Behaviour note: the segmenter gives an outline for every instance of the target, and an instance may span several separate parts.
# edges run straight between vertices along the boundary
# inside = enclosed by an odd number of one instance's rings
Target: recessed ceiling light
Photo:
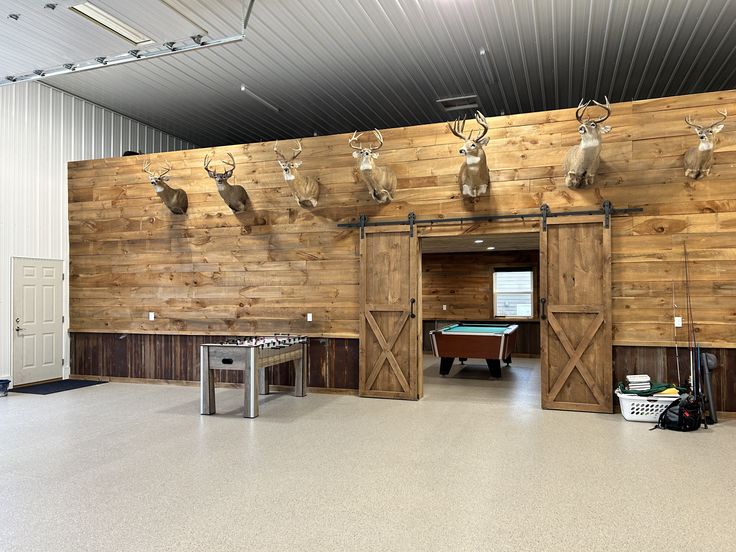
[[[154,42],[151,38],[138,31],[114,16],[89,2],[85,2],[69,7],[69,9],[81,15],[123,38],[137,45],[153,44]]]
[[[478,244],[483,243],[484,240],[480,239],[476,239],[475,241],[474,239],[474,243]]]
[[[495,250],[495,247],[494,246],[490,246],[485,249],[489,250]]]

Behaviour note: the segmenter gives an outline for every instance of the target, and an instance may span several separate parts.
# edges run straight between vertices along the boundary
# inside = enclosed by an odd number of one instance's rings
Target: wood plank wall
[[[353,180],[353,162],[345,135],[304,138],[303,172],[321,179],[322,191],[319,207],[307,211],[297,207],[282,179],[269,142],[216,148],[217,159],[232,152],[238,165],[232,182],[245,185],[251,200],[246,214],[234,216],[224,205],[201,165],[207,149],[151,155],[152,163],[171,162],[171,184],[189,192],[189,214],[172,216],[161,204],[141,170],[143,158],[131,157],[70,163],[69,168],[70,279],[71,331],[235,335],[289,331],[317,337],[357,338],[358,331],[358,237],[355,231],[336,228],[336,222],[354,219],[360,213],[383,218],[405,217],[409,211],[431,217],[486,213],[535,211],[545,202],[554,210],[597,206],[607,198],[617,207],[642,206],[644,214],[617,219],[613,226],[614,344],[668,346],[672,341],[672,290],[674,281],[677,303],[684,306],[682,246],[686,241],[690,252],[694,314],[700,342],[719,347],[733,347],[736,315],[736,123],[725,122],[710,178],[695,182],[684,178],[681,162],[683,151],[697,141],[682,119],[689,114],[699,121],[714,120],[716,107],[736,114],[736,92],[731,91],[616,104],[609,122],[613,129],[605,138],[598,182],[592,189],[576,190],[565,188],[560,166],[566,149],[579,140],[572,109],[490,118],[488,157],[493,182],[490,195],[473,205],[462,200],[454,177],[461,162],[457,141],[443,123],[387,130],[379,163],[391,165],[399,178],[395,202],[377,207]],[[422,236],[450,232],[480,233],[535,230],[536,222],[422,229]],[[156,311],[156,321],[147,321],[148,311]],[[306,312],[313,312],[314,322],[306,323]]]

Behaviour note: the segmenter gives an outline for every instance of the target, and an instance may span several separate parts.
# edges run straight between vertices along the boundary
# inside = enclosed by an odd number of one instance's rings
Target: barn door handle
[[[416,300],[415,298],[411,298],[410,303],[410,318],[416,318],[416,314],[414,312],[414,306],[416,302]]]
[[[547,301],[546,298],[541,298],[540,301],[540,317],[543,321],[547,319],[546,312],[546,305]]]

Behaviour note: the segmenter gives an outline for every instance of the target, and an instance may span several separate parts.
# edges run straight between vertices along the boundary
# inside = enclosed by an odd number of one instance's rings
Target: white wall
[[[69,257],[67,194],[67,162],[117,156],[128,150],[150,153],[188,149],[195,146],[180,139],[84,100],[37,82],[32,82],[0,87],[0,378],[12,378],[12,317],[11,258],[15,256],[56,259],[62,259],[68,275]],[[65,343],[64,357],[65,361],[64,376],[69,374],[68,316],[68,277],[64,287]]]

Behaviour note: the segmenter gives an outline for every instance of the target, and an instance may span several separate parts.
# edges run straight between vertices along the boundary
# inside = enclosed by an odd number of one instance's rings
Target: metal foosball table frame
[[[244,372],[244,418],[257,418],[259,414],[258,394],[268,394],[270,390],[267,368],[290,361],[294,362],[295,377],[294,396],[305,397],[306,390],[307,337],[276,336],[267,338],[250,338],[230,343],[204,344],[200,348],[201,382],[201,398],[200,411],[202,415],[216,414],[215,389],[215,376],[213,370],[239,370]]]

